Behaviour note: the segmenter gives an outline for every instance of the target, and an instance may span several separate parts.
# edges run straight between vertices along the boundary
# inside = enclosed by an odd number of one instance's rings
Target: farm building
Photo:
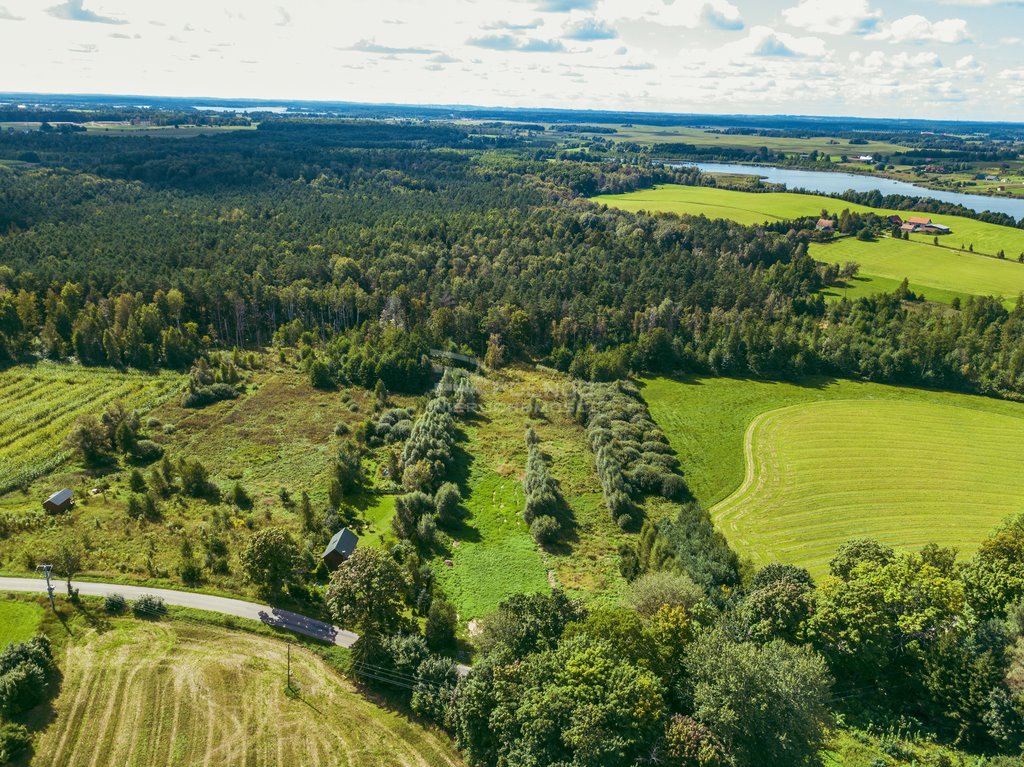
[[[832,219],[823,218],[818,220],[815,230],[827,233],[833,233],[835,230],[835,223]]]
[[[68,510],[74,503],[73,494],[70,489],[65,488],[52,494],[50,497],[43,501],[43,506],[46,511],[52,513],[59,513]]]
[[[930,217],[912,216],[907,218],[906,223],[901,226],[901,230],[915,233],[938,234],[947,234],[951,232],[950,228],[944,225],[934,223]]]
[[[887,221],[893,226],[902,226],[904,222],[901,216],[897,215],[892,215],[887,218]]]
[[[324,562],[330,570],[334,570],[350,557],[358,544],[358,537],[347,528],[343,528],[332,537],[322,556]]]

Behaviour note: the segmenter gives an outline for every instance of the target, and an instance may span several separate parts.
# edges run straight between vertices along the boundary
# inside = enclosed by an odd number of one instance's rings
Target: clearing
[[[804,566],[820,577],[837,546],[851,537],[872,536],[895,546],[917,548],[929,542],[955,547],[968,556],[998,523],[1024,505],[1024,478],[1019,457],[1024,449],[1024,405],[979,397],[833,379],[809,379],[801,384],[729,379],[691,379],[683,382],[662,378],[645,381],[643,392],[652,414],[679,455],[690,487],[735,548],[758,564],[779,560]]]
[[[120,618],[100,634],[90,630],[68,647],[60,663],[63,680],[55,706],[55,718],[38,740],[34,767],[72,767],[102,764],[133,765],[265,765],[332,764],[441,766],[462,764],[446,737],[428,730],[360,696],[353,686],[308,649],[292,647],[292,671],[299,694],[296,698],[285,693],[286,646],[279,640],[200,625],[141,622]]]
[[[605,507],[583,428],[572,419],[565,406],[567,379],[557,374],[520,368],[507,368],[486,379],[475,378],[483,401],[482,413],[461,423],[467,439],[460,444],[460,459],[450,478],[459,482],[469,515],[459,529],[451,531],[451,545],[434,561],[440,584],[456,606],[462,622],[491,613],[502,599],[516,593],[543,591],[556,584],[572,595],[592,599],[611,599],[622,592],[626,585],[618,571],[618,545],[627,536],[616,527]],[[527,454],[524,436],[528,425],[536,429],[552,475],[560,484],[575,523],[575,531],[565,546],[547,554],[536,545],[522,516],[524,501],[522,486]],[[535,397],[542,406],[543,417],[530,419],[529,404]],[[452,560],[453,567],[443,566],[444,558]]]

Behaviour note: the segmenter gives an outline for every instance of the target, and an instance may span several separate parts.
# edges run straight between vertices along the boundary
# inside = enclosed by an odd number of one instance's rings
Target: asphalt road
[[[127,585],[72,581],[72,585],[84,596],[96,596],[103,597],[116,592],[129,600],[144,595],[152,595],[162,598],[166,604],[208,611],[250,619],[311,637],[346,648],[351,647],[359,635],[327,623],[285,610],[235,599],[199,593]],[[43,578],[22,578],[0,577],[0,591],[35,592],[46,592],[46,583]],[[66,593],[64,581],[54,580],[56,594]]]

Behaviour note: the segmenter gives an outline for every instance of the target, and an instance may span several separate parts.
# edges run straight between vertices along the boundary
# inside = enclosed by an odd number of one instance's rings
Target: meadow
[[[809,379],[797,384],[721,378],[674,380],[660,378],[645,380],[643,393],[653,416],[680,457],[688,485],[738,552],[759,564],[775,560],[800,564],[820,577],[837,545],[852,537],[872,536],[898,547],[917,548],[929,542],[953,546],[968,556],[997,524],[1024,504],[1024,485],[1018,457],[1024,447],[1024,405],[964,395],[833,379]]]
[[[4,415],[4,428],[0,436],[0,494],[26,484],[58,467],[70,454],[63,442],[76,419],[86,413],[98,414],[108,404],[121,400],[128,408],[145,412],[181,389],[182,376],[172,373],[157,374],[127,373],[111,370],[41,363],[36,365],[19,367],[0,372],[0,410]]]
[[[412,722],[395,711],[375,705],[310,650],[292,646],[291,665],[297,694],[286,692],[286,646],[280,640],[207,626],[176,622],[151,623],[119,618],[100,631],[88,630],[69,643],[60,663],[63,678],[53,720],[41,735],[32,764],[36,767],[74,767],[99,764],[232,765],[356,764],[437,767],[462,763],[449,739]]]

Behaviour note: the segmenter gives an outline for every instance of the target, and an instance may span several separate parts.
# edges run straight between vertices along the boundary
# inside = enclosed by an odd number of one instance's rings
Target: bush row
[[[624,529],[633,526],[639,513],[637,502],[645,496],[654,495],[677,501],[685,500],[689,494],[685,483],[679,472],[679,463],[662,432],[652,419],[635,385],[629,382],[605,383],[589,383],[579,382],[570,396],[570,408],[577,420],[586,426],[589,445],[593,453],[606,504],[613,518]]]
[[[546,460],[540,448],[539,438],[533,428],[528,428],[526,434],[528,454],[523,485],[525,498],[523,516],[536,542],[542,546],[549,546],[558,542],[562,535],[562,523],[558,520],[565,505],[557,482],[551,477]]]

